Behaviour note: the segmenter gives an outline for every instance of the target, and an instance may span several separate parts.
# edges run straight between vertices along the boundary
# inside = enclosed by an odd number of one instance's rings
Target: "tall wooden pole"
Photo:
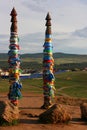
[[[43,84],[44,102],[43,106],[40,108],[44,109],[49,108],[52,104],[52,97],[54,97],[54,91],[55,89],[54,84],[54,80],[55,80],[53,72],[54,72],[53,69],[54,64],[53,53],[53,48],[51,34],[52,34],[51,29],[51,18],[49,12],[46,17],[46,26],[45,24],[46,28],[45,37],[45,42],[43,46],[44,47],[43,54]]]
[[[19,104],[18,103],[18,98],[19,100],[22,96],[21,93],[20,89],[21,91],[22,86],[20,82],[20,60],[19,56],[18,52],[19,54],[19,48],[20,50],[19,46],[18,42],[19,42],[18,34],[17,21],[17,17],[16,19],[17,14],[15,8],[13,8],[10,15],[11,15],[11,21],[12,25],[11,23],[10,34],[10,42],[8,54],[9,58],[8,57],[9,69],[9,80],[10,86],[9,90],[8,97],[12,104],[13,103],[15,105]]]

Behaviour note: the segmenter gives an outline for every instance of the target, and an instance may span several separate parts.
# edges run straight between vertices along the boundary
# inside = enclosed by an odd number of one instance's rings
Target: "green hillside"
[[[56,70],[61,69],[70,69],[74,70],[75,68],[82,69],[87,67],[87,55],[80,55],[74,54],[58,53],[54,53],[53,55],[55,62],[55,66],[54,66]],[[30,69],[36,71],[40,71],[42,70],[43,54],[44,53],[37,53],[33,54],[22,54],[20,55],[21,61],[21,68],[24,69]],[[7,69],[8,67],[8,61],[7,63],[8,59],[8,55],[5,53],[0,53],[0,68]]]
[[[74,54],[60,53],[55,53],[53,54],[54,58],[87,58],[87,55],[82,55]],[[43,57],[43,53],[37,53],[31,54],[27,53],[29,54],[20,54],[20,57],[23,58],[42,58]],[[0,53],[0,60],[4,60],[8,58],[8,54],[6,53]]]
[[[54,58],[87,58],[87,55],[80,55],[74,54],[60,53],[55,53],[53,54]],[[36,53],[32,54],[23,54],[22,53],[21,58],[30,58],[28,57],[33,58],[42,58],[43,57],[43,53]]]

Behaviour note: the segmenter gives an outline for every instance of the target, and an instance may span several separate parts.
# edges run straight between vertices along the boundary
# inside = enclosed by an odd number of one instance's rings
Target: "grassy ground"
[[[55,64],[59,65],[59,64],[72,63],[80,63],[87,62],[87,59],[85,57],[81,58],[76,58],[78,57],[74,58],[56,58],[55,60]]]
[[[87,98],[87,72],[80,71],[78,72],[68,72],[60,74],[56,76],[56,86],[57,90],[56,94],[66,94],[70,96],[75,97]]]
[[[87,58],[83,57],[82,58],[78,57],[80,58],[76,57],[77,58],[73,57],[75,58],[71,57],[73,58],[54,58],[55,62],[55,64],[59,65],[59,64],[72,63],[80,63],[87,62]],[[29,62],[27,63],[31,62],[35,62],[43,64],[42,63],[42,58],[23,58],[25,59],[20,59],[24,62]]]
[[[70,96],[75,97],[87,98],[87,72],[82,71],[79,71],[75,72],[67,72],[55,75],[56,78],[55,83],[56,91],[56,95],[60,95],[60,94],[64,95],[65,94]],[[28,92],[43,93],[43,89],[42,88],[43,84],[42,79],[23,79],[25,80],[21,80],[21,81],[23,85],[22,93],[23,92]],[[0,92],[8,92],[9,86],[8,79],[2,80],[1,78],[0,81]]]

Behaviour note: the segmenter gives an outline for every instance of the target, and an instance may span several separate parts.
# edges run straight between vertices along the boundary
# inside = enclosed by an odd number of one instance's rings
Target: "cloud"
[[[87,37],[84,35],[83,34],[85,34],[86,31],[86,27],[82,29],[79,30],[76,30],[75,32],[65,33],[64,32],[55,32],[55,33],[53,33],[52,38],[53,40],[52,43],[54,47],[53,47],[53,52],[66,52],[66,53],[75,53],[75,54],[78,54],[79,53],[79,54],[87,54],[87,49],[86,48],[87,48]],[[29,53],[42,52],[43,50],[44,39],[45,39],[45,36],[44,33],[38,32],[38,33],[27,34],[22,37],[21,37],[22,43],[25,43],[25,47],[27,52],[29,52]],[[21,44],[21,47],[24,48],[24,45]],[[80,35],[77,34],[81,33]],[[81,32],[83,32],[82,34]],[[75,33],[78,32],[78,33]],[[23,49],[22,52],[23,52]],[[33,48],[31,49],[31,48]]]
[[[66,39],[62,39],[64,40],[53,40],[53,44],[54,48],[53,47],[53,52],[60,52],[74,54],[87,54],[87,48],[86,50],[87,47],[86,42],[87,44],[87,40],[81,40],[83,41],[78,40],[70,39],[72,40]],[[82,43],[85,42],[84,44]]]
[[[87,0],[79,0],[81,3],[86,4],[87,4]]]
[[[86,28],[76,30],[73,32],[54,32],[52,35],[53,52],[62,52],[66,53],[81,54],[87,54],[87,27],[84,27]],[[38,32],[34,33],[29,33],[20,35],[20,39],[19,43],[21,50],[20,49],[19,53],[36,53],[43,52],[43,46],[45,39],[45,33],[43,32]],[[0,36],[0,52],[8,52],[9,48],[8,47],[10,43],[9,42],[9,37],[11,36],[3,34],[1,35]]]
[[[34,53],[38,52],[36,53],[44,51],[43,50],[44,37],[44,33],[38,32],[39,33],[34,33],[26,34],[22,36],[21,36],[20,40],[21,52],[22,53],[26,53],[24,52],[30,53]]]
[[[77,36],[83,38],[81,37],[86,38],[87,38],[87,27],[84,28],[79,30],[76,30],[76,31],[72,33],[72,35]]]
[[[8,51],[9,41],[9,35],[5,34],[1,34],[0,37],[0,53],[6,53]]]
[[[5,34],[0,34],[0,40],[7,40],[9,37],[9,35]]]
[[[32,11],[41,13],[42,12],[46,11],[46,9],[44,5],[43,5],[45,1],[44,2],[40,0],[36,1],[37,0],[32,0],[31,2],[27,1],[22,1],[22,4],[26,7]]]
[[[87,35],[86,31],[87,33],[87,27],[85,27],[85,28],[77,30],[73,32],[67,33],[58,33],[58,36],[56,32],[56,36],[54,33],[53,45],[54,43],[54,51],[56,52],[60,51],[61,52],[71,53],[80,54],[87,54],[87,49],[86,51],[87,45],[87,38],[86,33]]]

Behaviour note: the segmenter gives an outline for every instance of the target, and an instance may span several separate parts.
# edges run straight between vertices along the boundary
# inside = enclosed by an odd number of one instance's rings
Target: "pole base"
[[[41,109],[49,109],[52,105],[50,97],[44,97],[44,103],[41,107]]]

